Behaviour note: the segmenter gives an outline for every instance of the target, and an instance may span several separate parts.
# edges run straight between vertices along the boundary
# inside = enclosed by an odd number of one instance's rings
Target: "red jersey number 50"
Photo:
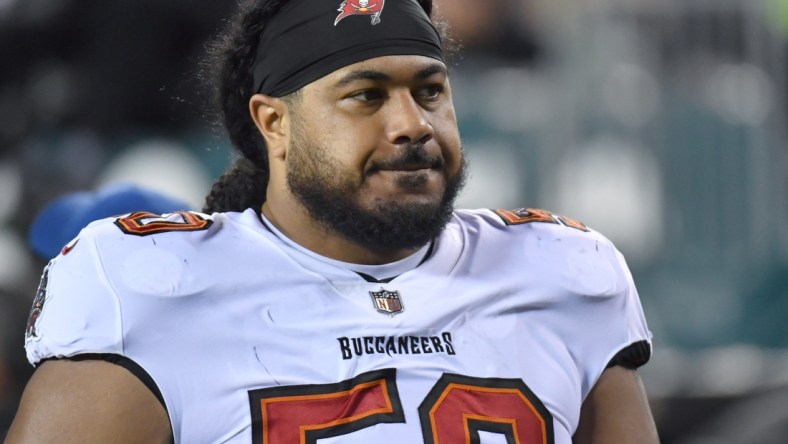
[[[405,423],[405,418],[396,385],[396,369],[385,369],[365,373],[339,383],[277,387],[249,391],[252,416],[253,444],[315,444],[318,439],[343,435],[377,424],[386,423]],[[480,443],[479,431],[503,434],[509,443],[533,444],[554,444],[552,416],[542,403],[520,379],[478,378],[445,373],[432,388],[418,408],[424,442],[430,444]]]

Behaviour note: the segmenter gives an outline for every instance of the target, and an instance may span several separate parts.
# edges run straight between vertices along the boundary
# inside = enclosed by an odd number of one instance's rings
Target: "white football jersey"
[[[569,443],[578,423],[581,404],[609,362],[621,351],[640,345],[647,359],[651,339],[633,282],[622,256],[606,238],[575,221],[540,210],[522,209],[514,211],[457,211],[424,262],[390,280],[375,281],[281,239],[255,212],[204,214],[183,212],[161,216],[139,213],[92,223],[46,268],[27,328],[26,348],[29,361],[97,354],[126,357],[141,368],[155,394],[157,389],[171,419],[175,443],[380,443]]]

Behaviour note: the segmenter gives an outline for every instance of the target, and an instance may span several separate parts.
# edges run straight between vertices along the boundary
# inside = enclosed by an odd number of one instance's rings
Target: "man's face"
[[[347,66],[306,86],[294,104],[290,147],[286,157],[288,186],[314,220],[340,235],[365,247],[391,251],[422,245],[440,233],[451,214],[454,199],[464,183],[465,170],[459,135],[445,65],[433,59],[420,56],[385,56]]]

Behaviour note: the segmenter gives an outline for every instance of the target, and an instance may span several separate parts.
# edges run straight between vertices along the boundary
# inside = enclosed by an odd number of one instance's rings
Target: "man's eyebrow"
[[[382,81],[391,81],[393,77],[383,72],[375,70],[356,70],[347,74],[338,80],[334,87],[339,88],[343,87],[355,81],[361,80]],[[419,71],[414,75],[414,79],[419,80],[424,80],[436,74],[446,74],[447,70],[445,66],[439,63],[434,63]]]
[[[422,80],[426,79],[436,74],[447,74],[447,68],[442,64],[438,63],[434,63],[418,72],[414,77],[415,79]]]
[[[382,72],[374,70],[356,70],[358,71],[353,71],[342,77],[335,85],[335,87],[340,88],[349,84],[355,81],[361,80],[384,81],[390,81],[392,77]]]

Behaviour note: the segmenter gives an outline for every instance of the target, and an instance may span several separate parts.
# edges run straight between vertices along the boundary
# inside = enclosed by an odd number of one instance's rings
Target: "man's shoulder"
[[[222,212],[212,215],[191,211],[179,211],[170,213],[160,214],[140,211],[102,219],[92,222],[80,232],[80,236],[92,236],[100,239],[111,237],[134,239],[148,238],[155,235],[169,233],[196,233],[208,231],[221,219]]]
[[[84,228],[75,239],[89,238],[101,255],[113,252],[117,250],[121,252],[151,245],[166,248],[179,248],[179,246],[194,246],[207,241],[218,235],[240,230],[238,225],[243,225],[241,213],[220,213],[208,214],[192,211],[178,211],[159,215],[148,212],[135,212],[94,221]]]
[[[173,269],[201,272],[225,264],[230,267],[239,245],[257,245],[254,239],[260,236],[259,232],[249,228],[249,223],[243,219],[246,214],[236,213],[215,213],[210,215],[187,210],[163,214],[137,212],[95,221],[86,227],[67,245],[55,259],[60,269],[93,269],[98,271],[111,282],[129,281],[129,276],[158,276],[159,271],[166,270],[174,278]],[[181,266],[175,267],[176,264],[189,264],[188,268]]]
[[[605,237],[578,220],[573,218],[542,209],[524,207],[511,210],[495,209],[456,210],[455,215],[460,224],[466,227],[473,233],[483,237],[498,236],[510,239],[514,237],[535,237],[541,240],[555,238],[569,240],[577,239],[581,240],[608,241]]]
[[[620,254],[612,242],[604,236],[577,220],[545,210],[532,208],[523,208],[514,210],[465,210],[454,213],[457,223],[465,234],[467,253],[477,261],[488,261],[504,272],[513,270],[514,275],[521,277],[530,272],[543,282],[570,289],[574,292],[585,294],[615,294],[625,288],[627,279],[626,267]]]
[[[192,297],[234,281],[228,274],[248,272],[253,265],[245,265],[243,261],[250,256],[243,254],[238,245],[258,246],[248,239],[256,232],[245,229],[241,214],[224,213],[206,214],[183,211],[163,215],[139,212],[94,221],[82,230],[45,269],[28,323],[26,345],[31,364],[55,356],[70,356],[86,353],[108,353],[123,354],[125,330],[139,323],[145,323],[155,313],[176,317],[161,308],[163,304],[177,303],[181,308],[198,303]]]

